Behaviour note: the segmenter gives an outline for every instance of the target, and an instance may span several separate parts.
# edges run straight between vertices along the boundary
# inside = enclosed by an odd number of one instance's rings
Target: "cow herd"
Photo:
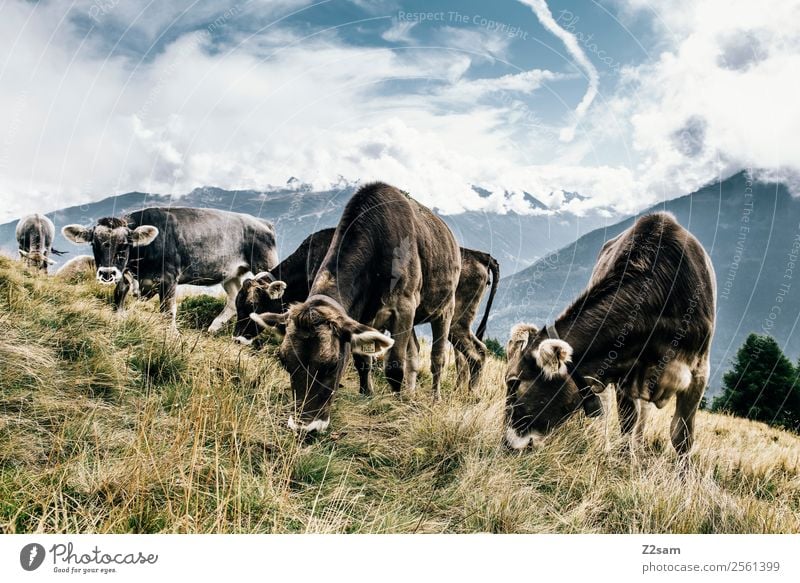
[[[414,327],[429,324],[432,337],[430,359],[433,399],[439,399],[448,341],[455,351],[458,386],[476,387],[488,352],[482,342],[499,279],[499,263],[488,253],[459,247],[449,227],[434,213],[401,190],[379,182],[361,187],[347,203],[336,228],[316,231],[279,264],[274,227],[268,222],[245,214],[196,208],[149,208],[118,217],[102,218],[92,226],[66,225],[61,231],[70,242],[91,245],[92,254],[68,262],[61,270],[71,271],[92,264],[98,283],[114,286],[114,308],[122,312],[128,294],[148,298],[158,294],[161,311],[170,314],[173,329],[176,325],[176,289],[179,284],[222,285],[228,299],[208,330],[216,332],[235,316],[233,340],[246,345],[257,343],[267,328],[282,339],[276,355],[288,375],[295,403],[288,427],[306,436],[329,428],[331,406],[346,366],[352,357],[362,395],[372,394],[371,370],[381,358],[387,381],[393,392],[414,393],[420,368],[420,345]],[[670,434],[675,450],[685,456],[692,447],[695,414],[706,386],[716,298],[713,267],[700,243],[668,213],[645,215],[603,247],[586,289],[553,323],[540,327],[522,323],[513,327],[507,347],[504,441],[512,450],[541,445],[547,435],[579,409],[592,417],[604,412],[598,394],[613,384],[622,433],[641,440],[648,402],[661,409],[673,395],[677,401]],[[53,222],[39,214],[21,219],[17,228],[20,258],[30,267],[47,271],[55,232]],[[486,309],[475,333],[471,330],[487,287]]]

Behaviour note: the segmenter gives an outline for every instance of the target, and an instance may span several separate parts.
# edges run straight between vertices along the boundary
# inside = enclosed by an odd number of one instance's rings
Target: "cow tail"
[[[497,289],[500,277],[499,272],[499,265],[496,259],[490,255],[489,257],[488,268],[491,274],[492,279],[490,292],[483,317],[476,331],[476,337],[482,341],[486,330],[489,315]]]

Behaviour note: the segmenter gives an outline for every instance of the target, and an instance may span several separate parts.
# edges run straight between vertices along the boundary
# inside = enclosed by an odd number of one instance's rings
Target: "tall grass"
[[[84,279],[70,283],[24,272],[17,263],[0,257],[0,532],[403,532],[800,532],[800,438],[758,423],[700,412],[696,446],[689,475],[678,473],[667,433],[669,409],[651,413],[645,448],[634,460],[624,453],[613,414],[601,420],[572,419],[541,451],[512,455],[501,448],[503,362],[490,359],[479,390],[473,395],[453,389],[454,371],[448,368],[442,403],[432,404],[425,390],[429,374],[414,400],[398,400],[379,379],[375,397],[360,397],[352,370],[335,402],[332,433],[309,445],[298,442],[284,425],[291,406],[286,377],[267,348],[260,353],[186,327],[176,339],[153,301],[133,303],[123,318],[111,312],[107,291]]]

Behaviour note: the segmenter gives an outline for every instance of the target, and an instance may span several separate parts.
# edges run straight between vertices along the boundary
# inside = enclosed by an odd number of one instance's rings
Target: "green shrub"
[[[221,312],[225,306],[226,301],[222,298],[208,295],[199,295],[185,298],[180,303],[178,309],[178,320],[181,325],[201,330],[207,329]]]
[[[507,357],[506,351],[503,345],[495,338],[487,338],[484,343],[490,353],[496,357],[502,359],[506,359]]]

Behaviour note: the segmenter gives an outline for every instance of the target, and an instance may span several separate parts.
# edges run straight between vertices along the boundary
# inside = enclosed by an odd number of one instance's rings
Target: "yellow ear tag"
[[[361,351],[364,353],[371,354],[376,352],[375,342],[372,342],[367,344],[363,344],[361,347]]]

